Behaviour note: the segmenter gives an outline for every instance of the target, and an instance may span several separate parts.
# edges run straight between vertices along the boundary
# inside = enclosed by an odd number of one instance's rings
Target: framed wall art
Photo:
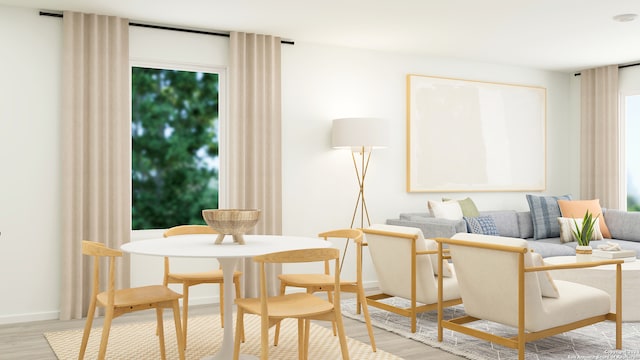
[[[408,74],[407,79],[407,192],[463,192],[486,191],[545,191],[546,171],[546,89],[541,87],[456,79]]]

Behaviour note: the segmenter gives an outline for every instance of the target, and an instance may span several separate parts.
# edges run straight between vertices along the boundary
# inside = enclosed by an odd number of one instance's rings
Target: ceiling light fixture
[[[628,14],[620,14],[613,17],[613,21],[614,20],[618,22],[627,22],[634,21],[637,17],[639,15],[631,13],[626,13]]]

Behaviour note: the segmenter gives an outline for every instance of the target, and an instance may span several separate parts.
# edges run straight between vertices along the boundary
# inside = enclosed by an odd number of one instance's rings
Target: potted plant
[[[599,215],[593,217],[593,215],[587,210],[580,225],[575,219],[574,222],[574,228],[572,231],[578,243],[576,250],[576,261],[591,261],[592,249],[590,245],[590,241],[593,237],[596,223],[598,220]]]

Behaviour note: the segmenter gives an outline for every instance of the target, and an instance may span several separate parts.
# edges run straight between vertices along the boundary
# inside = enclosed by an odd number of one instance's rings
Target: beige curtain
[[[599,198],[602,207],[614,209],[624,208],[621,198],[620,129],[618,111],[619,106],[618,85],[618,69],[616,65],[615,65],[581,71],[581,142],[580,147],[581,159],[580,163],[581,169],[581,199],[590,199]]]
[[[280,38],[271,36],[233,32],[230,35],[230,66],[229,99],[230,105],[228,125],[228,205],[232,208],[261,208],[261,217],[254,232],[260,234],[282,234],[281,127],[281,79]],[[242,266],[244,295],[252,297],[258,296],[259,282],[257,268],[253,262],[246,260]],[[272,273],[272,285],[269,290],[272,295],[279,292],[276,275],[281,271],[277,266]]]
[[[130,118],[129,111],[130,93],[128,39],[128,20],[104,16],[65,12],[63,16],[63,61],[62,156],[62,240],[61,319],[81,318],[86,314],[90,292],[90,262],[81,255],[81,240],[98,241],[116,249],[130,238]],[[119,261],[117,286],[129,286],[129,262]]]

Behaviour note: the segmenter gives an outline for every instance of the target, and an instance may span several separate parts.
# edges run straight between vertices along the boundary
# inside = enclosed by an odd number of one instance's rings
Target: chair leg
[[[281,323],[279,320],[275,326],[274,345],[274,346],[278,346],[279,337],[280,331],[280,327]],[[280,295],[284,295],[286,290],[286,285],[282,282],[281,281],[280,291]]]
[[[166,351],[164,337],[163,313],[163,309],[159,307],[156,307],[157,327],[157,328],[160,350],[161,359],[166,360]]]
[[[83,360],[85,354],[89,336],[92,326],[93,319],[95,314],[96,302],[95,298],[93,298],[90,303],[84,330],[83,335],[81,346],[78,358],[79,360]]]
[[[184,349],[186,349],[187,341],[187,328],[188,314],[189,284],[184,283],[183,286],[183,304],[182,327],[183,343]]]
[[[331,291],[327,291],[327,297],[329,302],[333,303],[333,294]],[[336,326],[335,321],[332,321],[332,326],[333,336],[336,336]]]
[[[239,277],[235,277],[237,278],[234,278],[235,291],[236,299],[237,299],[241,298],[240,285],[240,281]],[[241,330],[243,330],[242,333],[241,340],[243,343],[245,342],[244,329]]]
[[[237,313],[236,332],[234,338],[234,345],[233,360],[239,360],[240,347],[240,343],[243,331],[244,326],[243,323],[243,310],[240,308],[238,308]]]
[[[106,355],[106,351],[110,329],[114,313],[114,308],[107,308],[104,320],[101,340],[98,357],[98,360],[104,360]]]
[[[307,337],[305,331],[306,326],[305,324],[307,320],[300,318],[297,320],[298,326],[298,359],[304,360],[306,358],[305,353],[306,355],[305,345]]]
[[[336,326],[337,326],[338,335],[340,342],[341,351],[343,360],[349,360],[349,354],[346,339],[344,327],[341,314],[338,307],[334,312]]]
[[[261,355],[260,360],[268,360],[269,344],[268,330],[269,328],[269,320],[266,314],[261,314],[261,332],[260,336],[261,340]]]
[[[186,346],[185,344],[186,338],[183,333],[181,325],[180,316],[179,301],[175,300],[172,305],[173,312],[174,318],[174,322],[176,330],[176,336],[178,349],[179,359],[184,360],[185,358],[185,350]]]
[[[358,285],[358,291],[357,298],[361,305],[364,316],[367,329],[369,336],[372,349],[373,352],[376,352],[376,347],[373,330],[367,304],[366,303],[364,291],[362,287]]]
[[[305,349],[304,360],[308,360],[309,354],[309,350],[310,332],[310,328],[311,320],[307,319],[305,321],[305,333],[304,331],[305,336],[304,343],[305,345]]]

